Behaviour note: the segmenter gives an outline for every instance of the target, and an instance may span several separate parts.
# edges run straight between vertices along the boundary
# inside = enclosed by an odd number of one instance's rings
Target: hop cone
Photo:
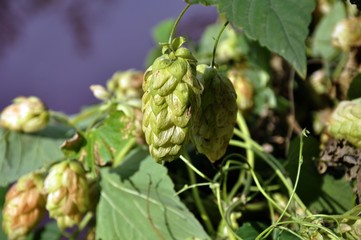
[[[27,132],[35,132],[43,128],[47,125],[49,118],[49,114],[41,100],[36,97],[19,97],[14,99],[14,103],[5,108],[1,114],[0,121],[0,125],[11,130]]]
[[[333,113],[331,117],[329,128],[329,133],[337,139],[344,139],[348,141],[360,149],[361,147],[361,98],[350,101],[341,101]]]
[[[6,195],[6,197],[3,212],[3,228],[9,239],[25,239],[26,235],[33,229],[44,215],[45,211],[45,205],[46,197],[42,194],[43,180],[42,175],[35,173],[31,173],[19,179],[17,183],[10,188]]]
[[[126,98],[138,98],[140,99],[143,93],[142,86],[143,77],[143,73],[138,71],[133,70],[130,70],[126,71],[119,71],[113,74],[112,78],[108,81],[107,86],[108,90],[114,93],[115,96],[118,100],[122,100]]]
[[[59,228],[64,229],[80,223],[85,214],[89,209],[90,204],[89,201],[89,192],[88,185],[84,170],[82,166],[78,161],[73,160],[71,161],[64,161],[53,166],[45,180],[45,189],[48,194],[46,208],[49,212],[50,216],[56,219]]]
[[[356,18],[345,19],[337,23],[332,34],[332,44],[336,47],[340,48],[344,51],[349,51],[351,47],[356,47],[361,45],[361,19],[359,16],[358,18],[354,17]]]
[[[252,108],[254,104],[253,100],[254,94],[253,86],[249,81],[245,73],[242,71],[238,69],[234,68],[235,69],[232,69],[227,72],[227,76],[230,80],[232,83],[237,94],[237,104],[240,110],[242,111],[246,111]]]
[[[236,121],[237,110],[236,95],[232,84],[229,79],[219,74],[216,69],[211,68],[204,65],[199,65],[197,69],[201,76],[200,79],[204,87],[204,91],[201,97],[201,111],[199,111],[197,119],[192,127],[193,141],[198,151],[206,155],[210,161],[214,162],[219,159],[224,155],[229,142],[233,134],[234,125]]]
[[[183,38],[177,38],[173,40],[171,47],[168,45],[163,48],[163,55],[156,59],[153,64],[145,71],[143,86],[144,94],[142,100],[142,109],[143,115],[142,128],[145,134],[146,141],[149,146],[151,155],[158,161],[172,161],[180,155],[184,145],[189,138],[189,129],[192,123],[192,117],[200,105],[200,95],[202,88],[196,77],[196,60],[188,49],[180,46],[185,42]]]

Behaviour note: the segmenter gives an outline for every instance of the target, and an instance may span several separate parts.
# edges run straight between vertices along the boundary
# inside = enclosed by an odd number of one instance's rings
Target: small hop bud
[[[85,172],[80,162],[74,160],[69,161],[63,161],[53,166],[50,170],[48,175],[45,180],[44,184],[45,190],[48,194],[47,199],[46,208],[52,218],[56,219],[59,228],[64,229],[80,223],[85,214],[89,209],[90,205],[89,196],[89,189],[87,180],[85,174]]]
[[[3,212],[3,228],[9,239],[23,239],[35,227],[45,214],[45,204],[46,198],[42,191],[43,185],[43,179],[41,174],[37,173],[32,173],[20,178],[17,183],[12,186],[7,193],[6,196]]]
[[[92,85],[91,84],[90,89],[95,97],[100,100],[106,100],[108,99],[110,95],[109,93],[103,86],[99,85]]]
[[[233,85],[237,95],[237,104],[239,109],[244,112],[252,108],[254,104],[253,100],[254,94],[253,85],[252,85],[247,77],[244,72],[238,69],[232,69],[227,72],[227,77],[229,78]]]
[[[341,21],[336,25],[332,34],[332,43],[334,46],[339,48],[344,51],[348,51],[353,47],[361,46],[361,18],[359,17],[355,18],[345,19]]]
[[[123,100],[129,98],[138,98],[140,99],[143,93],[142,86],[143,76],[143,72],[133,70],[129,70],[127,71],[119,71],[113,74],[112,78],[108,81],[107,86],[108,90],[114,93],[115,97],[119,100]]]
[[[39,131],[47,125],[49,118],[49,113],[44,105],[41,100],[36,97],[19,97],[14,100],[12,104],[5,108],[1,114],[0,121],[0,125],[11,130],[17,131],[21,131],[29,133]]]
[[[211,162],[218,160],[225,154],[228,144],[233,134],[234,126],[236,122],[237,111],[236,94],[232,84],[229,79],[219,73],[216,69],[203,65],[198,65],[197,69],[199,73],[201,82],[204,87],[204,91],[201,96],[201,108],[194,121],[192,128],[192,139],[198,151],[206,155]]]

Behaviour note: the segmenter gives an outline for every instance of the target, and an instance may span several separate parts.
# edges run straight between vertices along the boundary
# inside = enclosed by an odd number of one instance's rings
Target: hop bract
[[[63,161],[53,166],[45,180],[45,190],[48,194],[47,199],[46,208],[52,218],[56,219],[59,228],[64,229],[80,223],[85,214],[89,209],[90,205],[89,200],[89,189],[84,169],[79,161],[74,160],[70,161]]]
[[[24,239],[29,232],[35,227],[44,215],[45,211],[45,204],[46,198],[42,191],[43,185],[43,179],[41,174],[35,173],[31,173],[19,179],[17,183],[12,186],[7,193],[6,196],[3,212],[3,228],[9,239]]]
[[[145,71],[143,86],[144,94],[142,100],[142,111],[144,114],[142,123],[142,127],[145,134],[146,142],[148,143],[151,155],[158,161],[172,161],[180,155],[184,145],[189,138],[189,129],[192,123],[193,116],[200,105],[200,95],[202,88],[196,76],[196,60],[188,49],[182,46],[185,41],[184,38],[175,38],[171,45],[167,45],[163,47],[163,55],[156,59],[153,64]]]
[[[33,97],[19,97],[13,100],[14,103],[5,108],[1,114],[0,121],[0,125],[11,130],[18,131],[29,132],[27,133],[39,131],[47,125],[49,118],[49,113],[46,108],[42,101],[39,98],[31,96]]]
[[[204,91],[201,97],[201,111],[199,111],[196,120],[193,125],[192,130],[193,141],[198,151],[206,155],[210,161],[214,162],[219,159],[225,154],[229,141],[233,135],[233,131],[236,120],[237,111],[236,94],[232,84],[228,78],[220,74],[216,69],[203,65],[199,65],[197,69],[200,75],[200,80],[204,87]]]

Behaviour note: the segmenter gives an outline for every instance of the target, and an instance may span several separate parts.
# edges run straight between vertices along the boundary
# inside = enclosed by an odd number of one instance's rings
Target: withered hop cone
[[[190,133],[189,129],[192,123],[193,116],[200,106],[200,95],[203,89],[196,76],[196,60],[188,49],[181,46],[186,42],[184,38],[180,37],[173,40],[172,44],[163,46],[163,55],[156,59],[152,65],[145,71],[143,86],[144,94],[142,100],[142,109],[143,115],[142,128],[145,134],[146,141],[149,145],[150,153],[156,161],[172,161],[180,155],[185,144],[189,138]]]
[[[204,90],[201,96],[201,111],[199,111],[195,122],[192,127],[192,137],[198,151],[207,156],[210,161],[214,162],[219,159],[225,154],[229,141],[233,135],[233,131],[236,120],[237,112],[236,94],[233,86],[230,80],[226,77],[222,75],[214,68],[209,67],[205,65],[198,65],[197,70],[200,76],[199,78],[204,87]]]
[[[10,188],[6,195],[3,213],[3,228],[9,239],[25,239],[26,235],[35,227],[44,215],[46,198],[42,191],[43,187],[43,176],[39,173],[31,173],[20,178],[17,183]]]
[[[29,133],[39,131],[47,125],[49,118],[49,113],[46,107],[42,101],[36,97],[32,96],[30,97],[18,97],[14,99],[12,104],[6,107],[2,112],[0,118],[0,125],[11,130],[18,131],[28,132]]]
[[[75,160],[63,161],[53,166],[50,170],[44,184],[45,190],[48,194],[47,199],[46,208],[52,218],[56,219],[58,225],[60,229],[64,229],[79,224],[90,207],[89,194],[89,189],[85,173],[81,163]]]

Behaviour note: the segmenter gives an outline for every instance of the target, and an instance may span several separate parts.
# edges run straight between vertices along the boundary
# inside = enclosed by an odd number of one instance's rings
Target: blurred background
[[[79,112],[82,107],[97,102],[89,89],[90,84],[105,84],[115,71],[131,69],[146,70],[145,61],[148,53],[156,44],[152,37],[152,29],[161,21],[171,18],[175,19],[186,5],[182,0],[103,0],[99,1],[93,0],[0,0],[0,110],[10,104],[13,98],[21,95],[26,96],[34,95],[40,97],[51,109],[71,114]],[[216,21],[217,16],[215,8],[194,5],[186,13],[182,19],[178,28],[178,33],[186,36],[193,40],[197,40],[206,26]]]

